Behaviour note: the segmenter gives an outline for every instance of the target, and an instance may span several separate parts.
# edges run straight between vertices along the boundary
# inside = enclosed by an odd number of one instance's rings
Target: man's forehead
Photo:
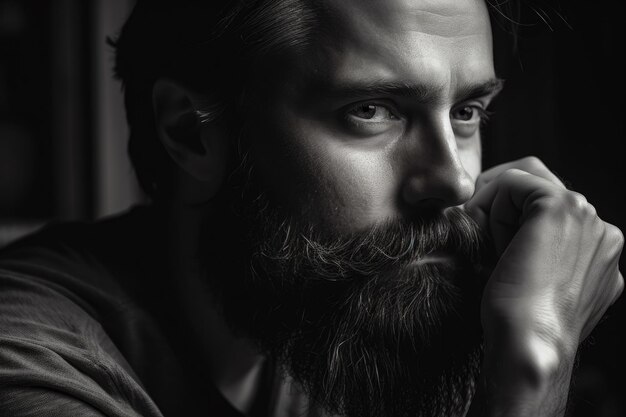
[[[341,23],[352,30],[357,29],[361,34],[369,31],[392,33],[398,31],[414,31],[446,37],[456,37],[474,34],[479,29],[489,28],[489,21],[484,0],[343,0],[339,2],[328,1],[328,7],[338,16]]]
[[[344,0],[340,2],[328,1],[331,20],[328,35],[321,46],[323,59],[306,60],[306,66],[316,67],[307,73],[315,78],[316,83],[331,89],[335,86],[358,85],[371,85],[385,83],[420,85],[451,97],[458,88],[489,81],[495,77],[491,45],[491,30],[486,6],[482,0]]]

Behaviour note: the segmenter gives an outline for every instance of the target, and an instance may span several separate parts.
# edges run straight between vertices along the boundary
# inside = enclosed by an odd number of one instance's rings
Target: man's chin
[[[447,262],[429,262],[393,271],[358,288],[349,288],[339,304],[325,305],[326,313],[318,316],[303,310],[300,326],[287,337],[283,334],[282,343],[277,346],[275,337],[264,342],[312,398],[330,412],[350,416],[447,416],[462,415],[472,395],[481,357],[480,325],[478,321],[477,301],[472,294],[463,294],[450,282],[458,280],[441,274],[453,270]]]

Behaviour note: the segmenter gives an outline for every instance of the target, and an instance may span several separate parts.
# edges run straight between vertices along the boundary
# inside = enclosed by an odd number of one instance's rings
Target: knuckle
[[[557,197],[552,196],[552,197],[541,198],[533,203],[534,207],[535,208],[542,212],[561,212],[563,207],[562,203]]]
[[[575,219],[576,224],[580,223],[576,216],[571,214],[568,210],[562,199],[557,195],[551,195],[538,199],[532,203],[531,210],[537,213],[542,213],[543,216],[547,216],[555,224],[562,224],[567,219]]]
[[[567,208],[572,211],[577,213],[584,214],[591,214],[595,215],[595,209],[592,205],[588,203],[587,199],[581,194],[577,192],[572,191],[568,191],[564,193],[564,202]]]
[[[521,161],[522,165],[527,167],[530,169],[545,169],[546,167],[542,160],[536,156],[533,155],[522,158]]]
[[[526,172],[520,169],[516,168],[509,168],[504,171],[501,175],[502,182],[503,181],[509,183],[515,182],[522,175],[526,175]]]
[[[623,276],[620,274],[618,274],[618,276],[616,288],[616,293],[615,297],[616,299],[620,297],[622,295],[624,288],[625,285]]]
[[[622,253],[624,241],[624,237],[620,229],[611,224],[601,221],[603,228],[602,227],[603,232],[600,238],[602,241],[602,253],[607,261],[614,262],[618,261]]]
[[[483,186],[488,182],[486,177],[482,175],[479,175],[476,181],[476,186],[477,188],[481,188]]]
[[[612,244],[620,250],[620,252],[623,247],[624,243],[624,236],[622,231],[617,227],[611,224],[607,223],[606,226],[606,232]]]
[[[595,220],[599,221],[595,207],[589,203],[585,197],[581,194],[576,192],[565,190],[561,190],[553,194],[542,199],[538,202],[541,209],[550,212],[559,213],[558,216],[566,216],[570,218],[576,219],[581,222],[584,221]]]
[[[597,214],[596,208],[591,204],[587,202],[585,206],[583,208],[583,213],[587,216],[595,219],[599,221],[600,220]]]

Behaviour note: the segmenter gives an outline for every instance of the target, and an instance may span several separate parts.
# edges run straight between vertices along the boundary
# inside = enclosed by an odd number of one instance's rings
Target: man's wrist
[[[516,417],[529,416],[562,416],[566,403],[575,352],[554,344],[538,333],[527,331],[518,331],[492,338],[485,338],[485,352],[481,382],[488,416]]]

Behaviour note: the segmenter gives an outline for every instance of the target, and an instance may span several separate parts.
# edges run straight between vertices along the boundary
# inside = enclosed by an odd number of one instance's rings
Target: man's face
[[[480,123],[482,110],[488,105],[497,87],[494,77],[489,18],[484,3],[478,0],[423,1],[419,0],[347,0],[328,3],[334,19],[318,53],[305,56],[288,73],[275,93],[269,115],[263,112],[263,120],[257,121],[264,138],[254,149],[254,163],[276,201],[321,227],[336,232],[358,230],[386,220],[409,217],[424,209],[441,209],[462,204],[472,195],[481,164]]]
[[[220,261],[224,277],[208,264],[209,283],[220,297],[229,324],[254,339],[301,383],[311,396],[331,410],[354,416],[461,415],[473,391],[480,352],[479,298],[480,294],[480,230],[458,206],[471,197],[480,167],[480,116],[497,89],[492,62],[490,27],[485,5],[478,1],[347,0],[329,3],[331,20],[317,47],[282,70],[283,81],[267,89],[266,105],[252,107],[243,137],[250,146],[250,157],[243,165],[249,174],[246,192],[228,195],[241,217],[235,217],[219,236],[215,229],[205,233],[207,252]],[[241,273],[232,273],[237,264]]]

